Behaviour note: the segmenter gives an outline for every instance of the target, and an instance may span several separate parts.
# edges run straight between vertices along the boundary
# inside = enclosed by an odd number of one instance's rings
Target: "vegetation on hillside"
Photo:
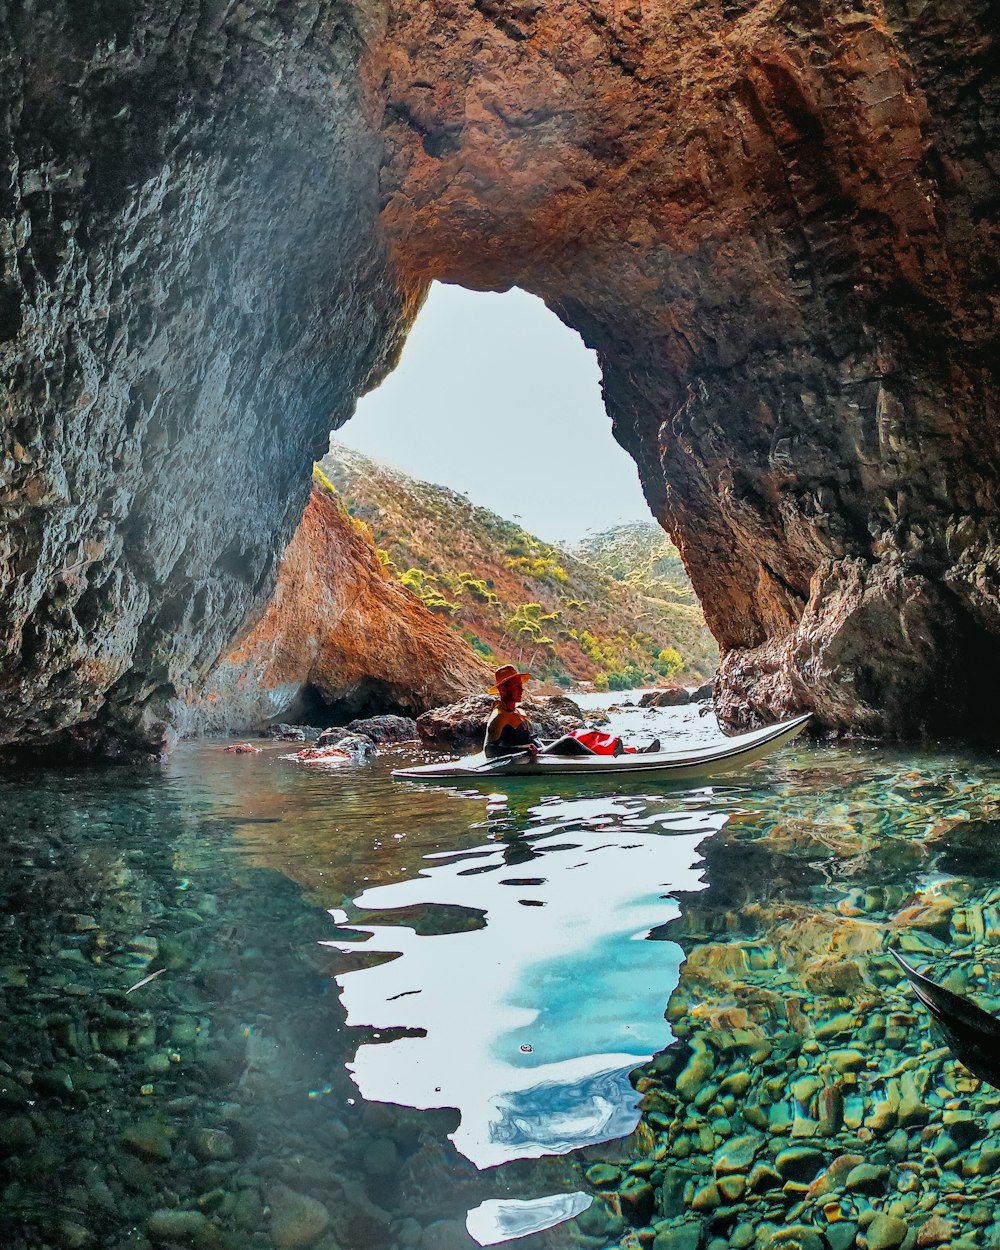
[[[644,544],[636,534],[624,542],[597,535],[594,554],[583,543],[574,553],[557,548],[449,489],[418,482],[334,441],[317,470],[317,482],[335,489],[353,520],[369,532],[388,576],[395,577],[452,626],[491,663],[514,662],[539,677],[566,687],[585,680],[602,689],[625,689],[662,680],[702,681],[713,672],[719,656],[679,561],[668,569],[650,536]],[[648,528],[670,545],[663,532],[651,524]]]
[[[697,604],[697,600],[677,548],[662,528],[653,521],[622,524],[588,537],[569,548],[581,560],[595,566],[616,580],[650,597],[673,603]]]

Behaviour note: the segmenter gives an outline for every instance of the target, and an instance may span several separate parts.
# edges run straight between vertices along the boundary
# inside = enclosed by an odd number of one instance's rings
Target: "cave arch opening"
[[[408,338],[398,365],[378,389],[360,399],[354,418],[335,431],[320,471],[331,478],[355,519],[368,527],[384,566],[491,666],[510,661],[527,667],[551,686],[626,689],[675,675],[698,686],[713,674],[719,657],[677,551],[652,516],[633,458],[616,441],[604,401],[598,356],[537,297],[515,287],[501,294],[434,283]],[[406,474],[405,501],[386,498],[398,489],[383,476],[383,466]],[[600,574],[622,584],[605,603]]]
[[[399,364],[379,387],[360,399],[354,417],[336,433],[339,440],[414,477],[448,487],[503,516],[521,521],[527,530],[548,542],[577,541],[588,531],[606,529],[618,523],[651,520],[633,459],[615,441],[601,391],[601,372],[596,353],[539,298],[515,287],[499,294],[434,281],[407,339]]]

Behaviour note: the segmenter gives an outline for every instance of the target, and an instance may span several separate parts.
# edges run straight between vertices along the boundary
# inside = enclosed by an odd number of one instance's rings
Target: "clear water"
[[[208,743],[184,745],[165,769],[38,773],[0,780],[5,856],[0,960],[0,1215],[8,1247],[293,1247],[449,1250],[521,1237],[520,1247],[814,1247],[994,1244],[1000,1241],[1000,1094],[953,1062],[885,951],[892,943],[938,979],[996,1011],[1000,969],[998,758],[803,744],[718,785],[669,790],[641,780],[503,780],[464,791],[392,782],[388,770],[412,757],[391,754],[361,768],[309,769],[283,759],[287,745],[242,757]],[[705,738],[714,728],[693,709],[655,715],[626,710],[612,720],[640,740],[653,731]]]

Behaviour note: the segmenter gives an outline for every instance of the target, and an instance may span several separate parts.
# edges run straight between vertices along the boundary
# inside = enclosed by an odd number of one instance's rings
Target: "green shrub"
[[[608,689],[621,691],[635,688],[643,684],[643,675],[642,670],[632,663],[627,663],[622,669],[614,670],[607,674]]]
[[[508,557],[505,561],[506,565],[513,571],[532,580],[542,580],[558,582],[564,582],[568,581],[568,575],[563,567],[551,556],[519,556],[512,558]]]
[[[659,650],[654,668],[655,666],[657,672],[668,679],[672,677],[684,667],[684,658],[676,648],[670,646]]]
[[[506,623],[507,628],[517,635],[545,645],[552,645],[553,639],[542,637],[544,623],[558,620],[558,612],[544,613],[539,603],[525,603],[517,606],[514,612],[508,619]]]
[[[469,629],[462,629],[462,636],[471,646],[477,652],[487,658],[496,658],[491,646]]]

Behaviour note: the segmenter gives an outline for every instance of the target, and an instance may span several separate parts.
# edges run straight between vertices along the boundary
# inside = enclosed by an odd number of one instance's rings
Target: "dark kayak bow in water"
[[[641,752],[616,756],[539,754],[534,759],[526,751],[490,759],[481,753],[450,761],[395,770],[392,777],[414,780],[442,781],[489,776],[592,776],[606,774],[634,774],[668,780],[689,781],[732,771],[767,756],[796,737],[811,717],[807,714],[792,720],[706,745],[654,752]]]
[[[970,1000],[947,989],[916,971],[896,950],[892,949],[890,953],[909,980],[917,997],[932,1015],[958,1060],[974,1075],[1000,1090],[1000,1020],[982,1009]]]

